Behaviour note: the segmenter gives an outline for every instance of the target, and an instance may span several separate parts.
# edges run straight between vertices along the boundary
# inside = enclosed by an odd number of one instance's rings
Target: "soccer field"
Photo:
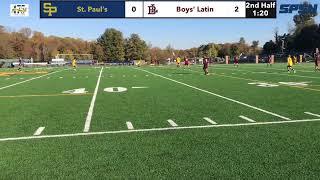
[[[195,65],[189,68],[172,66],[140,67],[81,67],[76,70],[68,68],[54,68],[24,69],[25,73],[4,69],[0,70],[0,167],[1,171],[0,179],[76,179],[121,178],[163,178],[178,179],[193,178],[254,179],[319,179],[320,172],[320,72],[314,72],[313,64],[299,64],[295,66],[297,73],[286,73],[286,64],[278,64],[268,67],[264,64],[240,64],[239,68],[229,65],[214,65],[209,67],[209,76],[203,75],[201,66]]]

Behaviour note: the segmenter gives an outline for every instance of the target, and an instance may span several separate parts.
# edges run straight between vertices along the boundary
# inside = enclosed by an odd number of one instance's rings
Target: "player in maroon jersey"
[[[315,56],[315,71],[320,71],[319,64],[320,66],[320,53],[316,53]]]
[[[184,65],[187,67],[189,67],[189,62],[188,58],[185,57],[184,60]]]
[[[204,58],[203,61],[203,68],[205,75],[206,75],[210,74],[208,72],[208,67],[209,63],[208,58]]]
[[[18,71],[22,71],[23,62],[22,58],[19,58]]]
[[[272,64],[272,55],[269,55],[268,58],[267,63],[267,67],[270,66],[271,68]]]
[[[235,67],[239,67],[239,57],[238,56],[234,56],[234,65]]]

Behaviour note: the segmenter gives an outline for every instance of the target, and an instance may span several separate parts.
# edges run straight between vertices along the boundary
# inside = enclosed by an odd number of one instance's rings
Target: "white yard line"
[[[173,127],[177,127],[178,126],[173,120],[169,119],[170,120],[167,120],[169,124]]]
[[[211,119],[207,117],[202,118],[211,124],[218,124],[216,122]]]
[[[306,114],[318,117],[320,117],[320,115],[319,114],[315,114],[310,112],[303,112]]]
[[[195,126],[175,127],[159,128],[143,129],[127,130],[113,131],[93,132],[84,133],[64,134],[51,135],[33,136],[20,137],[8,138],[2,138],[1,137],[0,142],[9,141],[27,140],[34,139],[58,138],[67,137],[88,136],[94,135],[115,134],[127,133],[140,132],[144,132],[163,131],[172,130],[193,129],[213,128],[228,127],[249,126],[266,125],[283,124],[296,123],[309,122],[313,122],[320,121],[320,119],[304,119],[302,120],[295,120],[281,121],[261,122],[250,123],[230,124],[209,125],[201,126]]]
[[[129,130],[133,130],[134,128],[132,123],[130,122],[126,122],[127,127]]]
[[[96,99],[96,98],[98,91],[101,78],[101,77],[103,70],[103,66],[100,71],[96,85],[96,86],[91,102],[88,112],[85,123],[84,130],[82,131],[86,132],[89,132],[92,118],[94,107]]]
[[[1,90],[11,87],[21,84],[28,82],[33,80],[38,79],[42,77],[50,75],[63,71],[64,70],[62,70],[53,72],[43,75],[39,76],[26,80],[16,83],[6,86],[2,87],[0,87],[0,91]]]
[[[38,136],[41,135],[41,134],[45,128],[46,127],[40,127],[35,131],[34,136]]]
[[[204,93],[210,94],[215,96],[232,102],[248,107],[265,113],[268,114],[278,117],[285,120],[290,120],[290,118],[286,117],[283,116],[266,110],[250,105],[233,99],[217,94],[200,88],[184,83],[167,77],[151,72],[146,70],[140,69],[135,68],[135,69],[146,72],[155,76],[162,77],[160,78],[166,79],[173,82],[189,87],[193,89],[195,89],[199,91],[206,92]]]
[[[243,119],[250,122],[256,122],[256,121],[247,117],[240,115],[239,118]]]

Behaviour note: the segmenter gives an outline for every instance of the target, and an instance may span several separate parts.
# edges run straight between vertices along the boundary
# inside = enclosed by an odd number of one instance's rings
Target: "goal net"
[[[71,63],[72,60],[75,59],[78,65],[79,64],[92,64],[94,63],[93,54],[57,54],[56,57],[56,59],[64,59],[64,61],[68,62],[66,63]]]

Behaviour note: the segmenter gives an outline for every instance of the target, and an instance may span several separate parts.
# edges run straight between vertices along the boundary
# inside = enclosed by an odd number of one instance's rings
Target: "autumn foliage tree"
[[[29,28],[23,28],[17,31],[12,32],[7,29],[3,26],[0,26],[0,59],[11,59],[23,58],[28,59],[32,58],[36,61],[49,61],[53,58],[58,54],[66,53],[75,54],[83,54],[92,52],[92,44],[95,44],[95,42],[87,41],[80,39],[72,38],[68,37],[64,38],[53,36],[45,36],[42,32],[33,31]]]

